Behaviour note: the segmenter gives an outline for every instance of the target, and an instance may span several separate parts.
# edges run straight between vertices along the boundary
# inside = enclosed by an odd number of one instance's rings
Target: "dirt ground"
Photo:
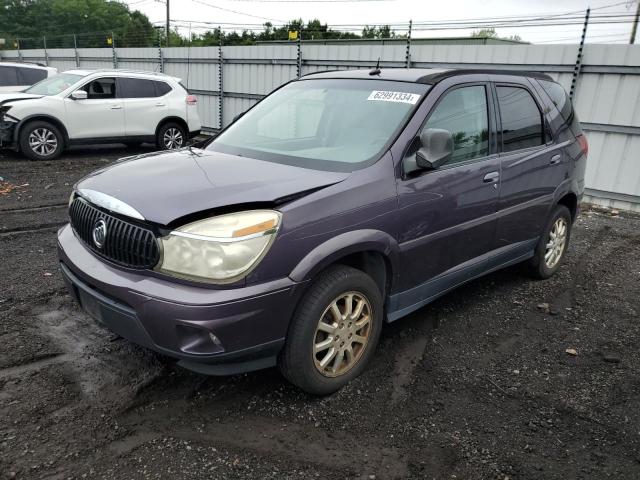
[[[59,161],[32,163],[12,154],[0,153],[0,444],[0,474],[8,478],[158,478],[277,479],[356,478],[495,479],[640,478],[640,219],[586,211],[576,223],[567,261],[554,279],[532,282],[516,267],[476,280],[402,320],[385,327],[375,360],[366,373],[336,394],[321,399],[305,395],[285,382],[275,369],[224,378],[200,376],[175,366],[173,362],[113,336],[80,311],[64,290],[55,255],[55,229],[66,221],[66,202],[75,179],[134,150],[90,148],[70,152]]]

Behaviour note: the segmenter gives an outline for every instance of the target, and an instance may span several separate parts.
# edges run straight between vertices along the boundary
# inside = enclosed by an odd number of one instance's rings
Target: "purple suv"
[[[86,311],[114,332],[135,343],[179,359],[179,365],[206,374],[231,374],[278,365],[285,377],[308,393],[330,394],[361,373],[374,354],[383,323],[397,320],[456,287],[494,270],[525,261],[538,279],[554,274],[562,262],[583,191],[588,146],[568,96],[549,76],[537,73],[475,70],[379,69],[316,73],[288,83],[266,97],[204,147],[128,158],[81,179],[70,198],[70,222],[58,234],[61,269],[73,295]]]

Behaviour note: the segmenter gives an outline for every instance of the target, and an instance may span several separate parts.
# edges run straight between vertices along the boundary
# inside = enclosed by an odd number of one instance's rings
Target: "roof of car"
[[[378,70],[372,69],[346,70],[337,70],[312,73],[304,76],[305,79],[316,78],[361,79],[386,80],[428,84],[434,84],[448,77],[464,75],[483,74],[519,76],[524,76],[544,79],[554,81],[549,75],[543,73],[537,72],[509,70],[485,69],[460,69],[418,68],[383,68]]]
[[[1,60],[0,65],[7,66],[23,67],[30,68],[42,69],[57,70],[53,67],[49,67],[45,65],[37,63],[21,62],[12,62],[2,61]]]
[[[181,80],[177,77],[174,77],[163,73],[147,71],[138,70],[116,69],[74,69],[65,71],[64,73],[74,74],[79,75],[86,76],[94,74],[107,74],[120,75],[118,74],[133,75],[148,76],[167,79],[170,78],[179,81]]]

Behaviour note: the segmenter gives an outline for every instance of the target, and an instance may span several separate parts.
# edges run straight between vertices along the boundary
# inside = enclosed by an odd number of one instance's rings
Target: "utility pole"
[[[635,42],[636,34],[639,20],[640,16],[640,0],[638,2],[638,3],[635,16],[630,39],[629,44],[634,44]]]
[[[170,47],[170,0],[165,0],[166,2],[166,47]]]

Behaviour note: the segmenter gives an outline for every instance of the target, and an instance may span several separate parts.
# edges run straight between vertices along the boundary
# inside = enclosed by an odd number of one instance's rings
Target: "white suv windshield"
[[[26,93],[49,96],[56,95],[62,92],[74,84],[82,78],[82,75],[63,73],[41,81],[24,91]]]
[[[267,97],[221,134],[209,145],[208,149],[260,159],[312,168],[334,170],[353,170],[376,159],[385,147],[403,126],[429,87],[423,84],[374,80],[332,79],[315,80],[311,79],[291,83]]]

